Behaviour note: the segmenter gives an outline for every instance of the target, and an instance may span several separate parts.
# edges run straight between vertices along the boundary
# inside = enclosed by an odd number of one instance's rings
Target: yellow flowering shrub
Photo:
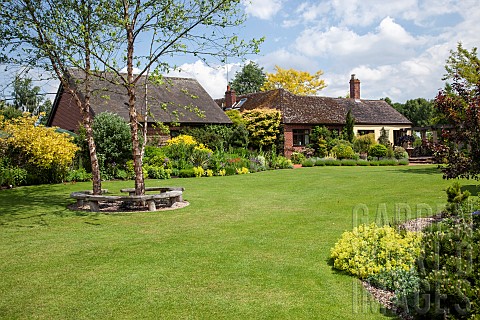
[[[205,171],[202,167],[198,166],[199,167],[194,167],[193,170],[195,177],[199,178],[203,176],[205,172]]]
[[[416,259],[420,253],[421,233],[413,232],[398,232],[393,228],[389,226],[380,227],[373,223],[369,225],[363,224],[353,229],[353,231],[347,231],[343,233],[340,239],[331,250],[331,255],[336,269],[347,271],[349,273],[363,279],[381,272],[393,269],[403,269],[407,271],[413,267]]]
[[[249,169],[245,167],[240,168],[242,169],[238,168],[236,169],[236,173],[240,175],[241,174],[247,174],[249,173]]]
[[[163,149],[163,151],[168,158],[173,161],[176,167],[180,169],[184,169],[192,165],[196,167],[200,166],[204,167],[207,162],[213,151],[204,145],[196,141],[192,136],[188,135],[180,135],[176,137],[168,140],[167,139],[166,145]]]
[[[166,141],[166,143],[168,146],[176,144],[195,145],[197,145],[197,142],[192,136],[188,135],[179,135],[179,136],[172,138]]]
[[[72,141],[72,137],[66,134],[56,132],[56,127],[46,127],[42,125],[34,126],[38,120],[38,116],[31,116],[24,114],[23,116],[4,121],[0,120],[0,129],[6,135],[5,142],[6,146],[18,157],[17,162],[24,162],[43,169],[49,169],[53,167],[66,170],[72,164],[75,154],[79,149]]]

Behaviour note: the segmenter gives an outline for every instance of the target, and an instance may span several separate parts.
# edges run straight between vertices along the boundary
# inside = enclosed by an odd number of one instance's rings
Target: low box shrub
[[[342,160],[341,161],[341,165],[344,166],[355,166],[357,165],[357,161],[355,160],[348,159],[344,159]]]
[[[315,160],[310,158],[305,160],[301,163],[302,165],[302,167],[314,167],[315,165]]]

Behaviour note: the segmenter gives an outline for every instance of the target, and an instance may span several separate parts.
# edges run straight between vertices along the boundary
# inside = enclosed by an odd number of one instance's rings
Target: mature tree
[[[242,67],[241,71],[237,71],[231,85],[237,94],[246,94],[251,93],[258,92],[264,84],[266,80],[266,75],[264,71],[263,72],[263,67],[259,67],[259,65],[252,61]]]
[[[451,50],[449,58],[447,59],[445,67],[446,71],[443,80],[451,80],[456,81],[461,79],[465,88],[470,90],[475,91],[477,86],[480,81],[480,61],[476,46],[470,51],[462,47],[464,46],[459,41],[456,51]]]
[[[266,73],[267,79],[261,90],[265,91],[282,88],[294,94],[303,95],[314,95],[327,86],[324,80],[319,78],[323,75],[323,71],[318,71],[313,75],[305,71],[299,71],[292,69],[283,69],[276,65],[276,73]]]
[[[404,104],[400,103],[390,103],[394,108],[402,114],[413,123],[413,126],[427,126],[432,125],[438,122],[438,115],[435,110],[433,101],[427,100],[423,98],[414,99],[408,100]],[[388,97],[384,99],[388,104]]]
[[[59,4],[37,0],[14,0],[9,9],[1,13],[6,25],[10,13],[14,16],[16,31],[23,28],[22,19],[16,12],[27,12],[27,18],[34,17],[28,25],[34,25],[31,45],[40,39],[43,44],[39,56],[55,59],[59,56],[69,63],[55,69],[59,78],[68,71],[67,66],[73,65],[85,72],[82,91],[87,95],[91,94],[90,80],[93,75],[124,87],[128,97],[129,120],[132,138],[132,151],[134,163],[136,194],[144,194],[144,182],[142,168],[143,149],[139,140],[140,117],[143,123],[147,123],[149,100],[144,105],[138,106],[136,97],[139,90],[148,91],[147,79],[154,80],[157,84],[163,81],[160,74],[171,69],[168,59],[173,56],[189,54],[205,60],[210,56],[224,58],[228,55],[240,56],[246,53],[257,52],[261,40],[243,41],[235,35],[227,35],[225,28],[235,29],[243,22],[244,16],[239,12],[240,0],[176,0],[166,1],[162,0],[138,1],[119,0],[114,2],[103,0],[72,0]],[[59,32],[63,27],[68,36],[78,31],[77,37],[68,37]],[[120,72],[119,63],[126,63],[126,74]],[[85,96],[84,111],[89,107],[89,99]],[[45,42],[44,37],[53,33],[54,38]],[[140,71],[134,74],[134,67],[143,67]],[[143,118],[138,115],[139,108],[143,109]],[[36,31],[39,25],[45,28],[40,32]],[[108,72],[92,72],[92,68]],[[148,48],[147,53],[136,48]],[[6,46],[15,48],[15,43]],[[51,43],[54,50],[48,50]]]
[[[453,128],[443,130],[442,138],[443,138],[442,144],[435,146],[436,156],[439,161],[446,164],[442,169],[444,174],[444,178],[473,178],[478,179],[480,171],[480,79],[476,79],[470,72],[465,72],[465,70],[480,70],[480,65],[478,57],[469,55],[468,60],[464,60],[465,65],[462,65],[458,72],[448,78],[454,81],[447,89],[440,91],[435,100],[435,106],[443,115],[445,119]],[[448,73],[452,61],[457,61],[459,52],[453,52],[448,60],[446,68]],[[459,46],[459,50],[463,56],[468,52]],[[476,54],[476,48],[475,48],[468,54]]]
[[[43,112],[46,113],[50,111],[51,105],[50,101],[47,102],[45,98],[41,93],[41,88],[38,86],[33,86],[33,82],[31,78],[27,77],[23,78],[16,76],[13,85],[13,90],[12,95],[14,99],[13,104],[15,108],[23,112],[27,112],[33,115],[38,115]]]

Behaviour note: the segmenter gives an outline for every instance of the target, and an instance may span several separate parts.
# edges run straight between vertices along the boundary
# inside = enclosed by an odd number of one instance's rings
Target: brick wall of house
[[[55,116],[52,120],[52,126],[59,127],[71,131],[78,132],[78,127],[82,120],[81,114],[79,109],[75,102],[74,98],[68,93],[64,93],[61,97],[56,111]]]
[[[296,129],[306,129],[310,130],[314,127],[312,125],[292,124],[284,124],[284,155],[288,158],[290,158],[293,152],[301,152],[306,148],[303,146],[293,146],[293,130]]]

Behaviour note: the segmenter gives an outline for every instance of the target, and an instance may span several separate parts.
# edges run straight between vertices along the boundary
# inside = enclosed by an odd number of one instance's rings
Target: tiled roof
[[[205,90],[195,79],[189,78],[165,77],[162,84],[157,84],[150,81],[147,82],[148,104],[154,119],[150,115],[149,122],[158,121],[169,123],[175,122],[184,123],[220,124],[231,123],[230,119],[226,115]],[[127,91],[122,85],[116,84],[94,77],[92,80],[92,87],[94,91],[91,101],[92,110],[96,114],[107,111],[115,113],[123,117],[128,121],[129,116]],[[136,90],[136,101],[137,111],[140,115],[145,113],[141,111],[145,104],[145,75],[139,81]],[[81,79],[81,71],[73,71],[71,73],[74,79]],[[79,82],[77,87],[81,90],[82,86]],[[111,80],[114,77],[110,74],[108,74]]]
[[[411,122],[387,103],[382,100],[358,100],[343,98],[334,98],[315,96],[302,96],[293,94],[283,89],[278,89],[269,91],[253,93],[236,97],[236,100],[247,99],[241,106],[241,110],[248,110],[258,108],[274,108],[282,111],[283,123],[292,124],[323,124],[327,125],[340,124],[345,124],[345,119],[348,111],[350,109],[357,125],[365,124],[374,125],[403,125],[410,126]],[[224,99],[220,99],[216,102],[221,105]]]

